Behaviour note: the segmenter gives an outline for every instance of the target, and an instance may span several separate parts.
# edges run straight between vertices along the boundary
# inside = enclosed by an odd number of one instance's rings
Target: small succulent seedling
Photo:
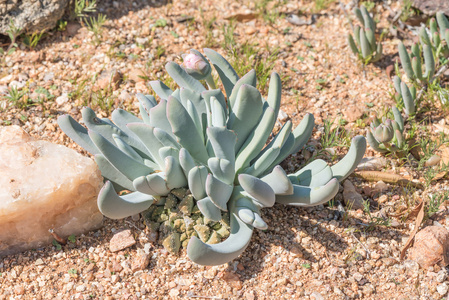
[[[409,89],[409,87],[406,83],[401,81],[401,79],[397,76],[395,76],[393,80],[395,91],[396,89],[396,99],[398,102],[402,102],[406,115],[411,116],[415,114],[417,105],[416,104],[416,89],[412,84]]]
[[[382,55],[382,45],[380,41],[376,43],[375,33],[376,29],[376,25],[366,8],[362,5],[360,9],[356,7],[353,11],[355,15],[361,24],[361,26],[358,25],[354,26],[353,35],[348,34],[348,42],[351,49],[356,56],[365,64],[367,64],[371,62],[375,62],[381,59]]]
[[[418,43],[413,44],[410,55],[407,51],[403,43],[401,41],[398,47],[401,64],[407,76],[410,81],[416,81],[424,83],[429,81],[435,73],[435,62],[431,46],[424,43],[422,45],[422,51],[424,58],[425,68],[425,72],[423,72],[422,67],[422,62],[421,51],[420,47]]]
[[[369,129],[367,131],[367,140],[370,146],[376,151],[382,153],[394,153],[401,157],[402,155],[401,151],[404,149],[405,143],[405,139],[403,134],[404,130],[404,124],[402,116],[398,109],[394,106],[392,110],[394,116],[394,120],[383,118],[382,122],[376,117],[371,124]]]
[[[330,167],[322,160],[315,160],[294,174],[287,174],[279,165],[286,157],[301,150],[311,136],[314,125],[314,117],[308,113],[294,130],[291,121],[286,122],[275,137],[267,143],[276,122],[280,107],[281,95],[281,84],[279,74],[271,74],[268,95],[265,100],[256,88],[256,72],[252,70],[240,78],[228,61],[212,49],[203,49],[206,56],[194,49],[185,57],[183,67],[171,61],[166,66],[167,72],[180,87],[174,91],[160,81],[149,82],[159,98],[159,102],[151,95],[138,94],[142,119],[122,109],[116,109],[112,114],[112,120],[98,118],[90,108],[84,108],[81,113],[87,129],[67,115],[59,117],[58,123],[67,135],[95,156],[95,160],[107,181],[98,196],[98,205],[101,212],[109,218],[119,219],[143,212],[147,226],[162,233],[163,246],[174,252],[186,244],[188,257],[200,265],[218,265],[226,263],[240,255],[246,249],[255,228],[265,230],[268,226],[262,218],[260,210],[265,207],[271,207],[277,202],[285,205],[310,206],[326,203],[336,195],[339,189],[339,181],[344,180],[356,167],[364,155],[367,141],[361,136],[354,137],[347,155],[338,163]],[[212,64],[215,68],[225,91],[216,88],[210,76]],[[132,192],[120,197],[117,192],[125,189]],[[203,78],[208,83],[208,90],[202,83]]]

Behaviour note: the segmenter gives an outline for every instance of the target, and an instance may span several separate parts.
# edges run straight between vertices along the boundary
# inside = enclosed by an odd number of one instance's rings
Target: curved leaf
[[[65,115],[58,117],[57,121],[59,126],[64,132],[68,136],[75,142],[85,149],[90,153],[94,155],[100,153],[100,152],[90,138],[87,129],[80,124],[69,115]]]
[[[331,167],[332,172],[334,178],[337,178],[340,182],[352,173],[360,162],[363,157],[366,150],[366,139],[362,136],[357,136],[352,139],[352,142],[349,150],[345,157],[336,164]]]
[[[211,220],[216,222],[220,221],[222,217],[221,214],[221,210],[210,200],[211,199],[207,197],[198,201],[197,200],[197,205],[202,214],[207,218]]]
[[[287,175],[282,167],[278,165],[278,166],[274,167],[271,173],[261,178],[261,180],[269,185],[273,190],[276,195],[285,195],[292,194],[293,192],[293,186]]]
[[[144,164],[134,159],[123,152],[111,143],[101,135],[95,131],[89,130],[89,136],[94,143],[108,161],[118,170],[131,180],[133,180],[138,177],[152,173],[153,169],[150,168]]]
[[[200,92],[200,93],[206,90],[206,88],[197,80],[188,74],[182,67],[177,64],[173,62],[168,62],[165,67],[168,73],[177,84],[181,87]]]
[[[236,151],[237,153],[247,138],[257,125],[263,113],[263,104],[260,92],[256,88],[245,84],[240,87],[235,104],[229,118],[227,128],[233,130],[237,134]]]
[[[232,203],[231,204],[231,209],[230,220],[231,232],[229,237],[224,241],[218,244],[206,244],[197,238],[192,236],[187,248],[187,256],[194,262],[201,265],[209,265],[211,266],[225,264],[238,257],[246,248],[250,241],[253,231],[253,227],[245,223],[238,218]]]
[[[276,202],[287,205],[300,206],[314,206],[326,203],[334,197],[338,192],[339,188],[339,184],[337,179],[333,177],[326,185],[319,187],[309,187],[297,185],[293,185],[294,191],[292,195],[280,195],[276,197]]]
[[[211,61],[219,76],[222,82],[225,89],[226,94],[229,98],[232,93],[234,86],[239,79],[239,77],[228,61],[225,58],[215,51],[211,49],[205,48],[204,52],[209,60]]]
[[[227,202],[228,202],[233,191],[233,186],[225,183],[222,181],[216,178],[210,173],[207,177],[205,186],[207,195],[215,205],[219,208],[224,211],[228,210],[227,206]]]
[[[151,206],[154,201],[154,199],[151,195],[143,194],[139,192],[135,192],[122,196],[118,196],[113,187],[114,186],[108,180],[100,191],[97,202],[100,212],[107,217],[113,219],[120,219],[128,217],[141,212],[147,209]]]
[[[275,201],[275,194],[272,188],[268,184],[261,180],[256,177],[246,174],[240,174],[238,177],[239,182],[244,191],[253,198],[261,205],[264,207],[270,207],[274,205]]]
[[[197,160],[206,164],[209,157],[205,146],[202,141],[202,139],[198,132],[196,127],[192,119],[186,110],[179,101],[173,98],[174,97],[169,97],[167,108],[167,113],[168,119],[173,129],[173,133],[177,136],[179,144],[180,144],[189,151],[190,154]]]
[[[119,171],[101,154],[96,154],[94,158],[104,178],[112,182],[116,190],[121,190],[126,189],[134,192],[134,187],[132,181],[125,176],[124,174]]]
[[[154,81],[150,81],[149,83],[151,86],[154,92],[162,99],[163,99],[167,100],[168,98],[173,92],[170,88],[161,81],[160,80],[156,80]]]

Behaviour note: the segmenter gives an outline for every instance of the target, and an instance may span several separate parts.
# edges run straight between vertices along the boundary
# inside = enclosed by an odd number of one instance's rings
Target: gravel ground
[[[353,135],[364,132],[363,123],[368,123],[374,111],[381,111],[393,104],[391,97],[392,85],[387,73],[397,57],[398,38],[387,35],[384,45],[384,57],[379,63],[361,68],[347,46],[348,22],[337,3],[317,12],[314,4],[307,1],[291,1],[278,7],[269,2],[266,12],[278,11],[283,15],[304,13],[301,17],[307,22],[314,18],[313,24],[300,26],[289,23],[288,18],[263,18],[258,7],[249,1],[245,5],[238,1],[176,1],[167,4],[152,0],[135,2],[106,0],[99,3],[98,11],[108,16],[100,42],[96,43],[94,35],[78,23],[69,22],[65,31],[51,31],[32,51],[23,47],[7,58],[0,73],[0,125],[18,124],[33,136],[69,146],[85,153],[62,133],[56,123],[56,117],[67,112],[79,120],[79,110],[85,105],[93,107],[100,116],[107,117],[116,106],[137,112],[135,93],[151,92],[146,78],[166,80],[164,66],[167,61],[180,61],[180,55],[192,48],[210,47],[226,56],[230,53],[222,45],[230,28],[235,28],[233,36],[238,46],[258,44],[256,53],[247,60],[270,62],[270,54],[274,53],[273,69],[282,75],[284,85],[281,124],[290,118],[296,126],[307,111],[313,113],[318,127],[309,145],[319,149],[324,120],[342,118],[346,120],[345,128]],[[448,296],[447,270],[438,266],[426,270],[420,269],[417,263],[409,260],[399,261],[400,250],[414,227],[414,219],[393,218],[387,227],[377,221],[387,212],[393,213],[430,192],[444,188],[448,182],[440,181],[425,190],[409,191],[388,183],[381,192],[378,183],[369,183],[357,178],[350,178],[356,188],[371,205],[371,214],[361,210],[342,210],[340,206],[321,206],[304,209],[278,205],[262,211],[269,228],[265,231],[256,230],[250,245],[241,257],[225,265],[214,267],[204,267],[192,264],[183,252],[178,256],[167,253],[160,244],[153,243],[139,215],[118,221],[106,220],[102,229],[79,236],[59,249],[54,245],[3,258],[0,262],[0,299],[167,299],[188,298],[233,299],[441,299]],[[123,229],[130,229],[137,244],[117,252],[110,252],[109,243],[114,233]],[[12,106],[3,95],[12,85],[28,92],[20,102]],[[283,163],[288,170],[297,169],[311,153],[303,150]],[[443,206],[439,212],[426,221],[426,225],[437,223],[449,227],[447,208]],[[421,175],[408,166],[393,165],[393,169],[409,179],[420,179]],[[386,28],[390,12],[378,5],[379,27]],[[425,116],[444,125],[449,119],[437,113]],[[345,152],[346,147],[333,147],[337,154]],[[230,22],[230,17],[240,17],[246,20]],[[399,9],[399,3],[391,3],[392,10]],[[407,32],[400,33],[412,40],[414,36]],[[344,202],[340,192],[335,199]],[[367,156],[375,156],[374,152],[367,150]]]

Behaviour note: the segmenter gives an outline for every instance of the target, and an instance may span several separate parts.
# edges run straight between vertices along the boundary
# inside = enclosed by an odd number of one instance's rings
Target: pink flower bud
[[[209,63],[205,61],[202,57],[193,53],[187,54],[189,55],[184,56],[184,60],[183,65],[186,72],[193,77],[198,80],[202,80],[206,78],[210,73],[211,69]]]

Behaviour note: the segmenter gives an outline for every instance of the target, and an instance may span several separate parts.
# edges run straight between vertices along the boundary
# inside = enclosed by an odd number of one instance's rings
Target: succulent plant
[[[367,64],[371,62],[375,62],[381,59],[382,53],[382,46],[381,42],[377,43],[375,36],[376,25],[366,8],[362,5],[360,9],[356,7],[353,11],[355,15],[359,21],[362,25],[362,26],[355,25],[353,31],[354,37],[349,32],[348,37],[348,42],[353,53],[365,64]]]
[[[364,155],[367,141],[361,136],[355,137],[346,156],[335,165],[329,166],[322,160],[316,160],[290,176],[278,165],[289,155],[302,149],[311,135],[315,120],[311,114],[307,114],[298,126],[292,130],[292,121],[287,121],[276,136],[267,144],[280,109],[281,93],[280,76],[274,72],[271,76],[268,95],[265,100],[256,88],[256,72],[252,70],[240,78],[228,62],[218,53],[210,49],[203,49],[207,58],[197,51],[190,50],[204,61],[195,61],[205,75],[213,64],[224,88],[225,94],[213,84],[208,82],[209,90],[199,80],[195,79],[189,65],[183,67],[173,62],[167,63],[166,70],[179,86],[174,92],[161,81],[153,81],[149,83],[160,98],[159,102],[151,95],[137,94],[140,106],[141,119],[121,109],[116,109],[112,114],[112,120],[98,118],[90,108],[83,108],[82,115],[86,129],[68,115],[61,116],[57,121],[64,132],[93,155],[103,175],[107,180],[98,197],[98,205],[101,212],[108,217],[118,219],[143,212],[148,226],[162,227],[165,247],[175,249],[188,243],[187,254],[194,262],[204,265],[220,265],[233,259],[242,253],[250,241],[254,228],[264,229],[268,226],[262,218],[260,208],[273,206],[276,202],[288,205],[305,206],[319,205],[332,199],[339,190],[339,181],[344,179],[353,171]],[[185,216],[201,214],[201,220],[194,225]],[[132,192],[119,196],[117,192],[125,189]]]
[[[404,109],[406,113],[406,115],[411,116],[415,114],[416,112],[416,88],[412,85],[411,85],[410,89],[406,83],[401,81],[401,79],[397,76],[395,76],[393,80],[394,85],[397,95],[396,97],[398,101],[402,101],[404,106]]]
[[[412,47],[410,56],[402,42],[401,41],[398,47],[401,64],[409,80],[414,81],[418,80],[421,82],[426,82],[432,78],[435,73],[435,62],[431,46],[424,43],[422,44],[424,60],[425,64],[425,71],[423,74],[422,65],[421,50],[418,43],[415,43]]]
[[[367,140],[370,146],[376,151],[383,153],[394,153],[401,157],[402,155],[401,151],[404,149],[405,143],[405,139],[403,134],[404,130],[404,124],[402,116],[397,107],[393,107],[392,111],[393,111],[394,120],[383,118],[382,122],[376,117],[371,124],[369,129],[367,131]]]
[[[436,54],[435,56],[438,57],[439,53],[443,53],[443,55],[447,57],[449,54],[449,22],[446,16],[441,12],[436,12],[436,21],[433,17],[430,22],[430,31],[431,35],[429,39],[424,32],[420,33],[420,39],[424,42],[428,44],[430,41]],[[440,42],[444,39],[447,43],[444,45]]]

